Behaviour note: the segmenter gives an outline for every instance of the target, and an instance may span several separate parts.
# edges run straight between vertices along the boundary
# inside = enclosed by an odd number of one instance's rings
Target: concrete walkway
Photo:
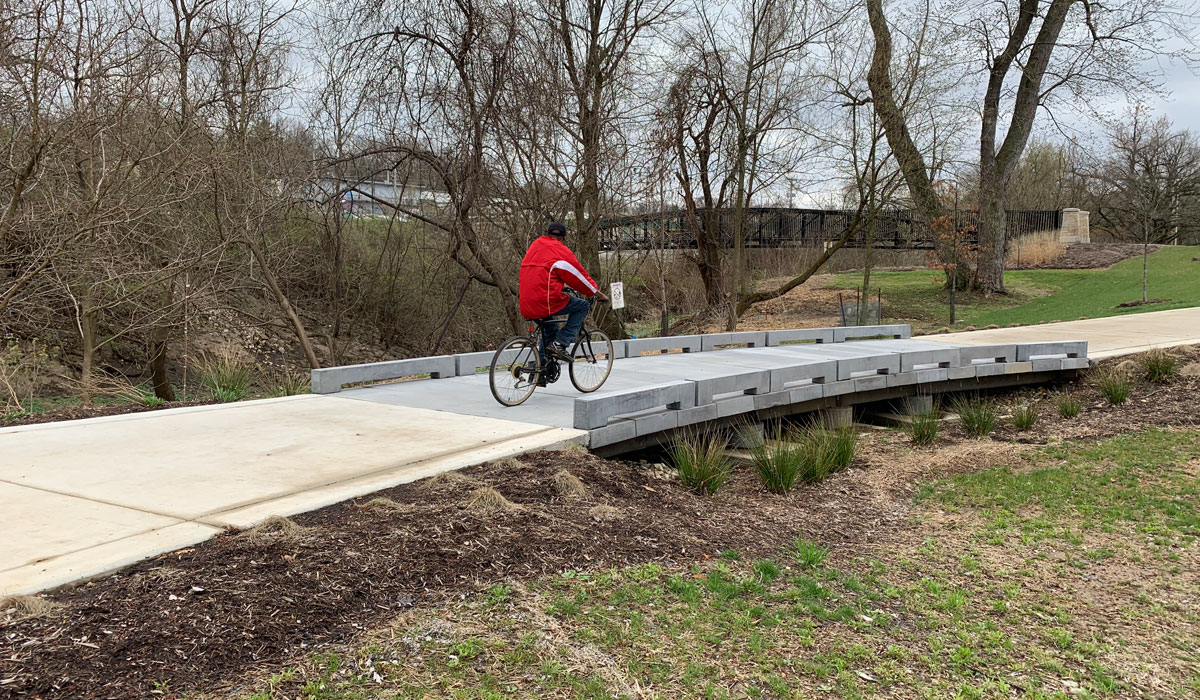
[[[271,515],[293,515],[433,474],[533,450],[582,441],[588,434],[571,428],[564,385],[535,395],[542,408],[554,404],[560,414],[556,420],[538,423],[536,406],[504,410],[483,390],[471,402],[444,410],[390,404],[388,400],[354,400],[354,394],[305,396],[0,429],[0,513],[3,513],[3,536],[0,537],[0,595],[34,592],[89,578],[154,555],[203,541],[227,526],[247,527]],[[1200,342],[1200,308],[1074,322],[923,337],[917,343],[950,343],[968,346],[1053,340],[1089,341],[1089,356],[1095,358]],[[620,359],[611,380],[614,386],[641,378]],[[745,351],[720,351],[698,362],[697,368],[711,364],[724,352],[744,358],[748,368],[756,366]],[[420,389],[412,384],[377,392],[381,398]],[[651,358],[642,358],[651,374],[647,380],[662,381]],[[808,346],[835,354],[849,352],[831,346]]]
[[[1043,340],[1084,340],[1088,342],[1088,358],[1095,360],[1143,352],[1157,348],[1166,348],[1200,343],[1200,308],[1187,308],[1165,311],[1076,321],[925,336],[921,339],[971,345],[1045,341]]]
[[[248,527],[270,516],[304,512],[445,471],[580,440],[585,432],[399,406],[383,406],[334,396],[303,396],[0,429],[0,513],[4,514],[0,551],[0,595],[29,593],[92,577],[154,555],[204,541],[225,527]]]

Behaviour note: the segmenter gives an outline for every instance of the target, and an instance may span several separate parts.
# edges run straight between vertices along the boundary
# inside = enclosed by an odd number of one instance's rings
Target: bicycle
[[[566,319],[550,317],[533,321],[534,325],[528,335],[512,337],[500,346],[493,358],[489,372],[489,384],[494,398],[504,406],[518,406],[528,399],[539,385],[544,386],[557,381],[561,375],[561,367],[557,358],[549,357],[543,362],[541,350],[543,337],[549,342]],[[582,393],[593,393],[604,384],[611,372],[613,361],[613,347],[611,339],[599,328],[587,328],[586,323],[570,350],[572,361],[568,364],[568,373],[573,386]]]

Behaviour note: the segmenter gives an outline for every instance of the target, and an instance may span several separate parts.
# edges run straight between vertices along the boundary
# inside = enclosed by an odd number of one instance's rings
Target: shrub
[[[1060,416],[1067,419],[1075,417],[1079,415],[1082,409],[1082,403],[1080,399],[1070,394],[1064,393],[1057,398],[1057,409]]]
[[[1032,428],[1035,424],[1038,418],[1038,410],[1032,403],[1026,403],[1017,406],[1013,412],[1013,422],[1015,427],[1020,431],[1026,431]]]
[[[957,399],[954,404],[954,412],[959,416],[966,431],[969,435],[980,437],[989,435],[995,428],[998,418],[998,413],[993,402],[976,395],[970,397]]]
[[[793,543],[790,549],[791,554],[798,564],[804,568],[815,568],[821,565],[825,560],[829,553],[828,549],[798,537]]]
[[[1155,349],[1141,356],[1140,361],[1146,377],[1149,381],[1161,383],[1167,381],[1176,374],[1176,360],[1164,351],[1160,349]]]
[[[1111,405],[1120,405],[1128,399],[1131,393],[1131,383],[1129,378],[1125,373],[1110,369],[1099,372],[1095,383],[1100,392]]]
[[[703,494],[713,494],[728,481],[733,464],[726,452],[725,441],[716,435],[708,434],[696,434],[677,439],[668,450],[669,458],[679,473],[683,486]]]
[[[937,410],[920,412],[912,416],[912,421],[908,427],[913,444],[925,446],[933,444],[937,439],[939,428],[939,418]]]
[[[229,355],[223,355],[219,357],[204,357],[197,363],[202,383],[219,402],[232,402],[240,400],[249,394],[255,369],[250,365],[239,361]]]

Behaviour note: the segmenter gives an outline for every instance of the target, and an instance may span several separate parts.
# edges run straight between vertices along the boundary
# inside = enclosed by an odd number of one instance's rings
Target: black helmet
[[[558,221],[553,221],[547,226],[546,234],[549,235],[559,237],[565,237],[567,233],[566,225]]]

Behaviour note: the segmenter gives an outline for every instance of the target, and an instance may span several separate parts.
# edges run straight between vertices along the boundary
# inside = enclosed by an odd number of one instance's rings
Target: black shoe
[[[548,346],[548,353],[550,357],[559,361],[569,363],[573,361],[573,359],[569,351],[565,346],[558,343],[553,343]]]

